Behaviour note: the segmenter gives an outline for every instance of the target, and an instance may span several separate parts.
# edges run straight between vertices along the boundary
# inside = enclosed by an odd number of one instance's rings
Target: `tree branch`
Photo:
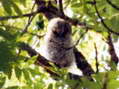
[[[35,36],[40,39],[45,36],[45,34],[41,35],[40,35],[33,33],[29,32],[27,33],[32,35]]]
[[[64,16],[63,5],[62,0],[57,0],[59,1],[58,5],[59,3],[59,8],[60,12],[62,15],[63,16]]]
[[[40,12],[44,14],[48,20],[52,19],[53,18],[59,17],[63,19],[71,24],[76,26],[80,26],[88,29],[93,29],[84,22],[81,22],[77,19],[73,19],[65,15],[63,16],[60,12],[57,7],[56,7],[51,4],[55,2],[49,2],[51,3],[41,0],[35,0],[38,7],[38,12]],[[46,2],[48,4],[46,7]],[[61,2],[61,1],[60,0],[60,2]]]
[[[80,71],[82,71],[84,75],[89,76],[90,76],[90,75],[95,73],[91,66],[86,60],[84,56],[83,56],[81,52],[79,52],[75,47],[74,52],[76,59],[76,63],[78,68],[82,70]]]
[[[110,4],[114,9],[119,10],[119,7],[114,4],[109,0],[106,0],[108,4]]]
[[[38,55],[37,59],[35,63],[36,64],[42,66],[45,70],[46,71],[52,76],[58,76],[60,75],[56,73],[49,69],[48,67],[52,67],[49,63],[49,61],[42,56],[31,47],[27,44],[25,43],[21,43],[20,46],[21,49],[27,51],[30,56],[32,57],[36,55]]]
[[[40,12],[36,11],[34,12],[25,14],[18,16],[20,15],[16,16],[0,16],[0,21],[11,19],[14,19],[26,17],[30,17]]]
[[[38,54],[39,53],[27,44],[25,43],[20,43],[19,47],[20,47],[21,50],[23,50],[27,51],[30,56],[32,57]]]
[[[49,3],[45,1],[41,0],[35,0],[36,5],[37,3],[38,9],[38,10],[34,12],[25,14],[18,16],[0,16],[0,21],[11,19],[14,19],[26,17],[30,17],[39,13],[43,13],[47,18],[49,20],[55,17],[59,17],[63,19],[64,19],[71,24],[76,26],[80,26],[88,29],[92,29],[90,25],[89,27],[85,22],[81,22],[77,19],[73,19],[65,15],[63,17],[62,14],[58,11],[57,7],[53,6],[51,2],[49,2]],[[47,4],[48,3],[48,6]]]
[[[119,33],[118,32],[114,32],[112,29],[108,27],[106,23],[104,21],[99,12],[97,8],[97,6],[98,5],[94,4],[95,9],[98,16],[101,21],[102,25],[110,32],[116,35],[119,35]],[[96,3],[96,0],[93,1]]]
[[[109,34],[107,41],[107,43],[109,47],[109,53],[111,56],[111,58],[112,62],[113,62],[117,65],[119,61],[119,59],[117,55],[116,54],[114,46],[112,40],[111,34]]]
[[[48,63],[51,61],[49,61],[42,56],[40,54],[27,44],[25,43],[21,43],[20,46],[21,49],[27,51],[28,53],[31,57],[37,55],[39,55],[35,64],[37,64],[41,66],[45,69],[47,70],[45,71],[51,71],[49,70],[48,69],[47,67],[51,66],[50,67],[52,66]],[[89,63],[86,61],[84,56],[83,56],[75,47],[74,52],[76,58],[76,62],[79,69],[80,68],[84,75],[88,75],[86,76],[93,74],[94,72]]]
[[[37,59],[35,63],[37,65],[38,65],[42,66],[45,70],[46,71],[52,76],[52,77],[57,76],[59,77],[60,75],[54,72],[50,69],[47,67],[52,67],[49,62],[51,61],[49,61],[42,56],[31,47],[27,44],[25,43],[21,43],[19,47],[20,47],[22,51],[23,50],[27,51],[30,56],[32,57],[36,55],[38,55]],[[70,78],[72,79],[77,78],[75,79],[80,79],[80,76],[79,76],[69,73]],[[56,66],[57,66],[57,65],[56,64]]]

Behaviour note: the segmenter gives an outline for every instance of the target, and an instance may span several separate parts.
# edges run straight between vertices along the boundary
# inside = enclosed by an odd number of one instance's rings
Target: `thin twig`
[[[79,39],[78,39],[74,45],[68,48],[64,48],[67,50],[71,49],[78,45],[81,39],[82,37],[83,39],[83,37],[88,31],[88,29],[86,29],[84,33],[80,35]]]
[[[99,12],[97,8],[97,6],[98,5],[94,4],[95,9],[98,16],[101,21],[102,25],[110,32],[116,35],[119,35],[119,33],[118,32],[114,32],[112,29],[108,27],[106,23],[104,21]],[[96,0],[93,1],[96,3]]]
[[[96,73],[100,72],[99,71],[99,67],[98,58],[98,53],[96,43],[94,43],[95,52],[96,56],[95,54],[96,66]]]
[[[119,7],[114,4],[109,0],[106,0],[108,4],[110,4],[114,9],[119,10]]]
[[[23,29],[22,33],[23,35],[26,31],[27,33],[28,28],[30,25],[32,21],[36,15],[37,14],[34,15],[29,17],[28,22],[24,29]],[[32,13],[35,7],[35,2],[32,7],[31,12]]]
[[[65,17],[62,17],[62,19],[66,20],[66,21],[75,26],[79,26],[86,29],[93,29],[91,25],[87,25],[87,23],[85,22],[81,22],[81,21],[77,19],[73,19],[67,16],[63,16]]]
[[[40,12],[36,11],[34,12],[25,14],[16,16],[0,16],[0,21],[11,19],[15,19],[19,18],[28,17],[32,16]]]
[[[27,30],[35,16],[34,16],[29,19],[27,24],[23,30],[22,33],[23,35],[26,31],[27,33]]]
[[[40,39],[45,36],[45,34],[41,35],[36,34],[28,32],[28,33],[37,37]]]
[[[84,33],[80,35],[80,38],[76,41],[75,46],[78,45],[82,37],[83,39],[84,35],[88,32],[88,29],[86,29]]]

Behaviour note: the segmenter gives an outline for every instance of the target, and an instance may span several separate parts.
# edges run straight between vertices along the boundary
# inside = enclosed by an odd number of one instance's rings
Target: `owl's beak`
[[[61,37],[65,37],[66,33],[67,32],[63,29],[59,29],[59,31],[57,32],[60,38]]]

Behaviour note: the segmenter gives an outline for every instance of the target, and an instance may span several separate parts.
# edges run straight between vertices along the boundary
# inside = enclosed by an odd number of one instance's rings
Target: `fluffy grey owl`
[[[73,48],[74,45],[72,41],[71,28],[70,24],[68,23],[64,20],[60,18],[53,18],[55,19],[51,19],[48,25],[47,30],[45,37],[45,44],[41,47],[40,52],[41,50],[40,54],[46,59],[51,61],[58,65],[60,67],[68,67],[68,71],[76,74],[81,74],[81,73],[77,67],[81,69],[82,73],[85,75],[90,75],[94,73],[94,72],[90,65],[86,60],[84,56],[75,48]]]
[[[73,44],[72,43],[71,28],[71,26],[67,22],[60,18],[56,18],[52,19],[49,23],[47,28],[47,32],[45,36],[45,44],[43,49],[44,51],[43,55],[46,59],[51,61],[55,63],[61,67],[69,67],[73,63],[75,59],[73,51],[73,48],[71,48]]]

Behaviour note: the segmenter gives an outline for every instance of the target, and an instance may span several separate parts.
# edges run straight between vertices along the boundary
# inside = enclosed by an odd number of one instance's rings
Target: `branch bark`
[[[85,57],[83,56],[81,52],[79,52],[75,47],[74,51],[74,55],[75,53],[77,67],[82,71],[84,75],[89,76],[90,76],[90,75],[95,73],[91,66],[87,61]]]
[[[107,43],[109,47],[109,53],[111,57],[112,62],[113,62],[117,65],[119,61],[119,59],[115,51],[115,50],[112,40],[111,34],[109,34],[107,41]]]

